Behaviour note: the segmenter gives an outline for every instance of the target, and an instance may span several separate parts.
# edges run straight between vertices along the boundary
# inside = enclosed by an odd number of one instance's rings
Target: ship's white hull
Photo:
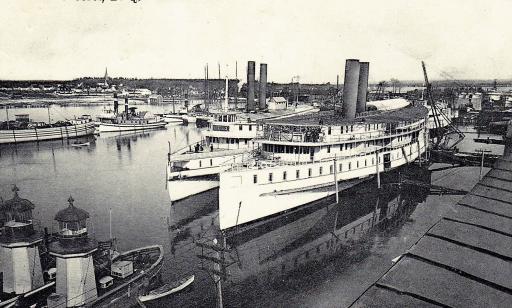
[[[287,165],[265,168],[247,168],[243,170],[231,171],[220,174],[219,202],[219,221],[221,229],[227,229],[285,211],[335,194],[334,174],[330,172],[330,167],[334,164],[334,160],[295,165]],[[372,154],[365,156],[358,156],[347,158],[340,158],[337,162],[337,167],[342,164],[344,168],[342,172],[337,172],[338,189],[342,190],[352,186],[372,177],[377,173],[377,166],[371,163],[376,154]],[[379,174],[409,163],[418,158],[420,154],[425,152],[425,146],[411,145],[403,149],[402,148],[379,154],[381,161],[379,165]],[[384,158],[386,154],[393,154],[395,158],[390,161],[388,167],[384,168]],[[295,173],[298,169],[301,176],[298,180]],[[283,172],[287,173],[287,180],[283,180]],[[312,169],[312,176],[308,176],[308,169]],[[257,183],[254,183],[254,176],[257,176]],[[272,173],[272,181],[269,181],[270,173]],[[318,174],[321,166],[323,173]],[[348,170],[349,161],[352,167]]]
[[[174,202],[188,197],[194,195],[216,188],[220,185],[218,179],[212,176],[209,180],[205,178],[201,179],[196,178],[184,180],[176,180],[168,182],[168,190],[171,202]]]
[[[214,157],[210,157],[206,156],[202,159],[200,154],[198,158],[190,159],[186,164],[187,168],[186,170],[176,171],[172,172],[169,163],[167,167],[168,183],[168,188],[171,201],[175,201],[206,191],[218,187],[219,185],[218,175],[231,166],[225,163],[228,162],[238,162],[242,161],[244,154],[248,154],[244,149],[243,152],[237,151],[222,151],[225,155]]]
[[[197,119],[196,116],[187,115],[183,115],[182,119],[183,119],[184,122],[189,123],[196,123]]]
[[[175,124],[179,124],[183,123],[183,120],[180,118],[176,118],[164,117],[164,121],[167,123]]]
[[[97,130],[100,132],[114,132],[131,131],[144,130],[162,128],[167,124],[165,121],[160,121],[158,122],[142,124],[122,124],[124,123],[119,124],[101,123]]]

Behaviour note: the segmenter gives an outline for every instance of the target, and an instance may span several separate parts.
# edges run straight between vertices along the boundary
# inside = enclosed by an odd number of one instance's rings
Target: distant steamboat
[[[117,112],[118,108],[117,101],[114,102],[114,110],[115,116],[110,118],[99,118],[100,121],[98,129],[99,132],[117,132],[132,131],[153,129],[162,128],[168,123],[156,116],[148,116],[146,112],[136,112],[136,107],[128,107],[128,98],[125,98],[125,110],[122,114]]]
[[[342,113],[327,111],[305,116],[296,116],[278,120],[266,121],[258,132],[255,142],[259,144],[260,153],[244,163],[235,163],[219,176],[219,220],[221,229],[227,229],[273,215],[335,194],[337,189],[342,190],[362,182],[382,172],[386,172],[416,160],[426,151],[428,137],[427,133],[428,111],[423,105],[406,102],[402,108],[391,110],[371,112],[363,112],[366,108],[367,71],[362,83],[359,77],[360,66],[357,60],[347,60],[347,69],[345,73],[344,105]],[[362,111],[356,114],[356,110]]]

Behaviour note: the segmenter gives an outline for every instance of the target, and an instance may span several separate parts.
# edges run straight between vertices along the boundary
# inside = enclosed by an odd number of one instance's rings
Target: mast
[[[172,88],[171,96],[172,100],[173,114],[177,113],[175,111],[175,104],[174,91],[175,93],[174,88]]]
[[[235,80],[237,81],[235,91],[235,111],[238,107],[238,84],[237,67],[237,60],[235,63]]]
[[[109,212],[109,236],[112,241],[112,210],[110,207]]]
[[[48,102],[47,106],[48,116],[48,124],[52,125],[51,124],[50,109],[50,105]]]
[[[226,74],[225,87],[225,91],[224,104],[224,108],[223,108],[225,112],[227,112],[229,108],[229,104],[228,91],[228,77]]]
[[[206,109],[208,112],[209,108],[210,95],[209,76],[208,68],[208,64],[207,62],[206,69],[206,78],[207,90],[207,94]]]

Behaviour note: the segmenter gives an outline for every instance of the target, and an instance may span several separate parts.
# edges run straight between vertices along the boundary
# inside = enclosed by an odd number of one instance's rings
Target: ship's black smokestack
[[[255,62],[253,61],[248,61],[247,76],[247,108],[246,106],[247,111],[254,111],[255,109],[254,103],[255,95],[254,90],[255,92]]]
[[[266,108],[266,95],[267,75],[267,64],[261,63],[260,66],[260,70],[259,91],[259,109],[262,110]]]
[[[369,66],[369,62],[360,62],[359,80],[358,85],[358,89],[356,109],[356,113],[366,112],[367,91],[368,87]]]
[[[360,65],[359,60],[355,59],[347,59],[346,61],[344,82],[343,93],[343,97],[342,114],[343,118],[348,119],[355,119],[359,79]]]

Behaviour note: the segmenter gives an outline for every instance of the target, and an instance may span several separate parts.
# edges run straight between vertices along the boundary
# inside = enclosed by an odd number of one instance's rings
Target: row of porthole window
[[[268,174],[268,182],[273,182],[274,176],[272,172]],[[282,180],[286,182],[288,174],[287,171],[283,171]],[[257,174],[253,175],[253,183],[256,184],[258,183],[258,179]],[[312,168],[308,168],[308,177],[312,177],[313,176],[313,172]],[[329,169],[329,174],[333,174],[334,170],[334,166],[330,164]],[[296,170],[296,179],[300,179],[300,170]],[[339,172],[343,172],[343,167],[342,163],[339,163]],[[319,167],[319,175],[323,175],[323,166]],[[351,162],[348,162],[348,170],[351,170],[352,165]],[[356,161],[356,168],[360,167],[359,161]],[[367,167],[368,163],[366,159],[364,161],[364,166]],[[372,165],[376,164],[375,163],[375,158],[372,158]],[[380,163],[380,159],[379,157],[379,161]]]

